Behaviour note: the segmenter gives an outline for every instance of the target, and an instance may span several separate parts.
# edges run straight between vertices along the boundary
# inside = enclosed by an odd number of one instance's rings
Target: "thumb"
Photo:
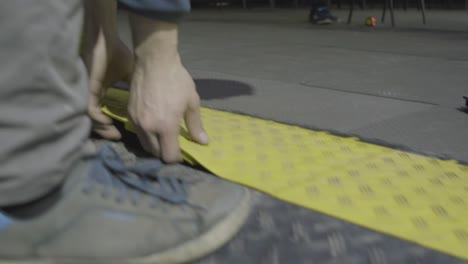
[[[95,108],[94,110],[89,112],[89,115],[92,121],[93,131],[102,137],[109,140],[119,140],[123,137],[122,136],[118,129],[113,125],[113,120],[102,112],[99,108]]]
[[[190,134],[192,139],[198,143],[203,144],[205,145],[209,143],[209,138],[203,127],[201,119],[199,103],[195,106],[189,107],[186,112],[185,115],[184,120],[185,118],[185,123]]]
[[[93,124],[93,131],[98,134],[102,137],[106,139],[113,140],[118,140],[122,137],[120,133],[117,128],[113,124],[113,120],[108,116],[101,111],[101,107],[100,100],[105,89],[99,88],[101,83],[90,80],[90,90],[88,98],[88,114]]]

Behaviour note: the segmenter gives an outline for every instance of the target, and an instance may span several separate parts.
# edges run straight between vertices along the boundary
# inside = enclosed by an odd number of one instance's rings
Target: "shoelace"
[[[123,202],[129,198],[135,205],[139,201],[143,193],[151,196],[154,198],[152,206],[155,207],[162,200],[166,202],[177,204],[188,204],[188,189],[187,182],[179,178],[157,175],[163,164],[159,160],[151,159],[141,160],[131,167],[127,167],[117,153],[110,146],[106,145],[99,150],[97,158],[97,162],[94,166],[84,191],[91,192],[98,183],[103,189],[102,196],[107,196],[117,191],[116,201]],[[159,184],[155,185],[156,181]]]

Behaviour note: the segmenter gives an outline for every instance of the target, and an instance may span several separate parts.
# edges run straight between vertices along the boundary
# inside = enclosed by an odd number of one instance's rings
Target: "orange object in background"
[[[365,24],[368,26],[376,27],[376,18],[374,17],[369,17],[367,18],[366,19]]]

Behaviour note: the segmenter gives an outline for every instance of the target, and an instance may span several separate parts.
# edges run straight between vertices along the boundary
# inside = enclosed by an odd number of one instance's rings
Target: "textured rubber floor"
[[[228,264],[250,263],[255,264],[382,264],[468,264],[468,261],[464,261],[427,248],[380,233],[304,208],[293,205],[274,198],[268,195],[255,195],[256,205],[253,209],[250,219],[243,228],[242,232],[232,241],[219,251],[196,264],[213,264],[217,263]]]
[[[207,131],[211,136],[210,146],[197,145],[181,135],[180,141],[185,157],[190,162],[199,164],[219,176],[260,190],[287,201],[309,208],[382,232],[394,235],[407,240],[463,258],[468,258],[468,227],[467,223],[468,201],[468,167],[453,161],[440,160],[363,142],[355,138],[336,136],[326,132],[309,130],[245,116],[202,108],[203,121]],[[109,88],[104,110],[115,118],[126,123],[127,129],[132,130],[132,126],[126,118],[126,92]]]

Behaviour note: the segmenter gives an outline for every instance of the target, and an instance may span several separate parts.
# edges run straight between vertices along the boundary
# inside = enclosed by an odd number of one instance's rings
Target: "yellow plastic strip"
[[[468,167],[455,162],[431,158],[364,142],[352,137],[339,137],[326,132],[308,130],[302,128],[235,114],[202,108],[201,112],[204,125],[212,140],[208,146],[195,144],[184,136],[180,136],[180,144],[184,154],[184,158],[193,164],[199,164],[219,177],[252,187],[289,202],[333,216],[434,249],[468,260]],[[126,128],[132,131],[132,127],[126,116],[127,92],[109,88],[104,104],[104,111],[114,118],[126,123]]]

